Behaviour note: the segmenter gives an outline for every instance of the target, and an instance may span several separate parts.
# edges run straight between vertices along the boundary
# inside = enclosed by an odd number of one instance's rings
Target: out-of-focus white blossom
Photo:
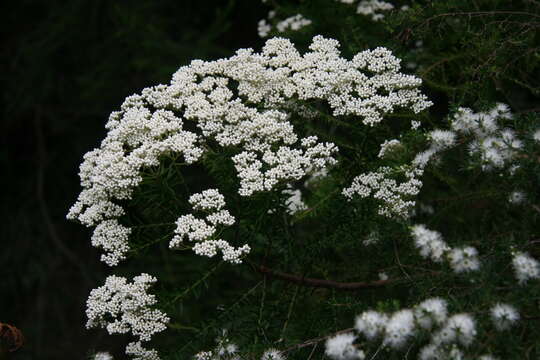
[[[432,341],[436,344],[450,344],[458,342],[465,346],[469,346],[473,341],[477,333],[474,319],[469,314],[457,314],[450,317],[443,328],[434,334]]]
[[[429,330],[435,325],[440,325],[446,321],[448,312],[447,311],[447,305],[446,301],[440,298],[433,298],[426,300],[416,306],[414,310],[415,319],[418,325],[424,329]]]
[[[479,156],[483,164],[482,166],[484,170],[490,170],[496,168],[502,168],[508,164],[515,158],[517,151],[523,147],[521,140],[517,139],[515,132],[507,128],[501,129],[496,121],[499,119],[508,119],[513,117],[507,104],[498,103],[491,111],[475,113],[470,108],[459,108],[451,121],[451,126],[453,130],[466,135],[473,135],[474,139],[469,145],[469,154]]]
[[[325,344],[325,354],[331,358],[335,360],[363,360],[365,357],[365,353],[361,350],[356,347],[353,343],[357,337],[351,333],[345,333],[336,335],[328,339]]]
[[[520,318],[518,311],[512,306],[508,304],[503,304],[499,303],[491,308],[490,312],[491,318],[496,328],[500,331],[508,329],[514,325]]]
[[[359,333],[364,335],[367,339],[371,340],[383,333],[386,326],[388,322],[388,316],[385,314],[373,310],[369,310],[364,312],[360,315],[356,317],[355,328]]]
[[[450,148],[455,145],[457,136],[456,133],[448,130],[442,130],[438,129],[430,132],[429,137],[431,140],[431,145],[439,150]]]
[[[508,200],[511,204],[516,205],[522,204],[526,200],[526,196],[524,192],[522,191],[516,190],[509,194]]]
[[[263,354],[261,358],[261,360],[285,360],[286,358],[283,354],[283,353],[276,349],[271,348],[271,349],[266,350]]]
[[[356,3],[356,12],[361,15],[368,16],[374,21],[380,20],[384,18],[383,12],[392,10],[395,7],[390,2],[379,0],[335,0],[342,3],[351,5]],[[404,5],[400,10],[406,10]]]
[[[415,241],[415,245],[420,251],[420,255],[425,258],[430,258],[435,262],[442,262],[443,256],[450,248],[442,238],[442,236],[439,232],[427,229],[423,224],[412,226],[412,235]]]
[[[414,316],[412,310],[407,309],[396,312],[392,315],[386,324],[384,339],[383,343],[395,349],[399,349],[403,347],[409,339],[413,336],[415,331]]]
[[[475,248],[468,246],[461,248],[452,248],[443,240],[442,236],[439,232],[427,229],[425,225],[419,224],[411,227],[411,234],[415,242],[415,247],[420,250],[420,255],[425,258],[429,258],[435,262],[441,262],[446,258],[454,272],[459,273],[474,271],[479,269],[480,263],[477,250]]]
[[[298,15],[291,16],[283,20],[279,21],[275,24],[275,27],[278,32],[283,33],[287,31],[297,31],[304,27],[309,25],[313,22],[300,14],[296,14]],[[272,25],[265,19],[261,19],[258,24],[258,33],[261,38],[267,37],[272,30]],[[268,20],[269,20],[275,17],[275,12],[271,11],[268,16]]]
[[[513,255],[512,264],[514,268],[515,275],[521,285],[532,279],[536,279],[540,278],[540,263],[535,259],[531,257],[528,253],[524,252],[515,252]]]
[[[454,248],[448,252],[447,256],[449,260],[451,266],[454,272],[458,273],[474,271],[478,270],[480,266],[480,262],[478,258],[478,251],[472,247],[468,246],[463,248]]]
[[[112,355],[110,353],[106,352],[99,352],[93,355],[92,360],[112,360],[114,359]]]

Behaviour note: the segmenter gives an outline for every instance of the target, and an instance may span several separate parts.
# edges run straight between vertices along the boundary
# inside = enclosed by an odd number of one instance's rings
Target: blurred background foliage
[[[121,359],[126,340],[121,336],[108,336],[105,331],[85,330],[85,302],[90,289],[100,286],[110,269],[98,261],[100,252],[90,247],[90,232],[64,218],[80,190],[77,172],[83,153],[99,145],[109,113],[119,107],[125,97],[153,84],[168,83],[174,70],[194,59],[213,59],[230,56],[239,47],[259,47],[264,43],[257,35],[257,23],[273,8],[281,19],[301,12],[314,23],[298,32],[283,32],[304,52],[314,33],[340,40],[345,58],[374,46],[386,46],[402,59],[404,71],[424,79],[424,91],[435,104],[423,118],[428,127],[443,125],[450,110],[458,104],[481,110],[497,101],[507,103],[531,125],[538,122],[540,87],[540,2],[533,0],[503,0],[393,1],[397,9],[406,4],[410,10],[392,12],[380,23],[356,14],[353,7],[330,0],[282,1],[165,1],[153,2],[136,0],[125,2],[75,0],[71,1],[20,1],[2,5],[4,89],[0,138],[1,183],[3,187],[1,241],[0,321],[18,326],[26,336],[26,343],[13,359],[82,359],[90,350],[110,351]],[[246,220],[232,236],[248,243],[256,250],[243,265],[236,267],[190,254],[169,251],[166,239],[172,234],[176,214],[188,211],[185,203],[170,201],[176,197],[185,198],[184,187],[204,189],[198,174],[208,174],[210,183],[226,190],[236,186],[233,169],[218,152],[183,179],[173,159],[164,159],[159,169],[150,169],[130,206],[133,216],[124,220],[138,227],[130,259],[114,273],[130,277],[145,270],[161,280],[155,288],[163,309],[173,316],[169,330],[155,338],[160,349],[168,349],[170,358],[179,359],[211,347],[218,330],[225,327],[242,344],[258,352],[270,345],[282,348],[341,329],[370,303],[390,312],[403,306],[412,292],[425,292],[443,285],[423,274],[427,280],[412,287],[401,283],[374,292],[356,293],[300,287],[292,283],[271,281],[259,273],[261,264],[294,274],[344,281],[357,281],[378,276],[376,270],[400,273],[394,258],[382,258],[377,255],[397,251],[396,235],[404,233],[401,225],[391,225],[361,211],[372,209],[374,204],[358,203],[359,213],[352,213],[335,191],[345,184],[322,180],[317,191],[307,194],[316,210],[291,220],[282,207],[269,218],[266,209],[284,201],[275,194],[262,194],[245,203],[241,198],[231,200],[233,215]],[[317,130],[356,149],[341,155],[353,158],[361,135],[363,149],[376,149],[370,141],[381,132],[399,134],[403,127],[391,121],[385,127],[354,135],[331,120],[323,129],[298,128],[308,134]],[[441,217],[433,220],[447,233],[478,220],[473,218],[450,224],[443,212],[469,211],[470,202],[441,204]],[[355,248],[359,238],[384,227],[384,241],[367,251]],[[527,232],[538,218],[520,219],[519,213],[509,215],[502,210],[496,215]],[[439,197],[445,199],[455,191],[443,186]],[[410,119],[410,113],[395,113],[389,119]],[[540,180],[519,184],[531,192]],[[374,160],[377,154],[365,152],[358,161]],[[310,347],[296,352],[298,358],[308,358]],[[507,198],[484,205],[495,208]],[[531,171],[538,171],[538,164],[531,160]],[[153,223],[166,223],[161,227],[143,227]],[[413,265],[419,258],[401,259]],[[358,258],[370,259],[369,263],[357,262]],[[472,184],[460,184],[470,191]]]

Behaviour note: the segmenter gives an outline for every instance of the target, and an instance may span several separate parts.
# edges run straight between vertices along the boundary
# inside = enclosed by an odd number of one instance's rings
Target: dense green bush
[[[500,359],[536,358],[540,353],[538,345],[540,306],[538,229],[540,125],[538,112],[540,5],[535,1],[428,1],[398,2],[371,15],[357,14],[357,4],[327,0],[297,2],[269,0],[266,5],[276,13],[263,22],[267,36],[286,36],[292,40],[269,40],[260,52],[211,53],[207,58],[227,57],[214,63],[197,61],[177,71],[170,85],[152,87],[126,99],[119,112],[113,112],[107,124],[107,136],[98,149],[86,156],[80,174],[84,191],[69,216],[97,229],[91,241],[111,256],[106,259],[117,277],[108,277],[107,284],[92,292],[88,304],[89,326],[107,327],[110,332],[129,332],[144,343],[156,333],[149,346],[158,349],[162,358],[181,359],[198,354],[199,359],[236,358],[364,358],[477,359],[487,354]],[[279,23],[297,13],[304,15],[298,32]],[[200,219],[224,210],[212,229]],[[160,68],[161,56],[147,58],[146,69]],[[129,351],[144,354],[133,341]],[[224,253],[211,257],[218,246]],[[190,196],[200,193],[207,202]],[[319,140],[299,141],[315,135]],[[215,188],[220,194],[203,192]]]

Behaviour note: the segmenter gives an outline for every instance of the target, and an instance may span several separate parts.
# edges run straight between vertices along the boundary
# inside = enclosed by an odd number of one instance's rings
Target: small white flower
[[[540,142],[540,129],[539,129],[535,131],[532,136],[533,140],[534,140],[538,142]]]
[[[371,16],[372,21],[377,21],[383,19],[384,17],[383,13],[377,13],[380,11],[388,11],[393,9],[394,7],[392,4],[381,0],[361,0],[358,4],[357,9],[357,13],[362,15]]]
[[[361,350],[356,347],[353,343],[357,337],[351,333],[346,333],[344,334],[339,334],[335,336],[328,339],[325,344],[325,354],[335,360],[363,360],[365,357],[365,353]]]
[[[522,204],[526,199],[526,196],[524,192],[522,191],[514,191],[509,195],[508,200],[511,204],[516,205]]]
[[[500,331],[506,330],[515,324],[520,318],[518,311],[512,306],[508,304],[504,304],[498,303],[490,310],[492,320],[496,328]]]
[[[514,268],[515,274],[520,284],[524,284],[530,279],[536,279],[540,278],[540,263],[536,260],[528,255],[528,253],[522,252],[514,252],[513,257],[512,264]]]
[[[297,15],[289,17],[281,21],[276,24],[276,29],[280,32],[284,32],[289,30],[293,31],[297,31],[306,26],[310,25],[313,22],[300,14]]]
[[[261,358],[261,360],[284,360],[286,359],[284,355],[279,350],[271,348],[271,349],[266,350],[263,354]]]
[[[113,356],[110,353],[106,352],[99,352],[94,355],[93,360],[113,360]]]
[[[402,348],[410,337],[413,335],[415,330],[414,325],[414,316],[412,310],[407,309],[396,312],[392,315],[386,324],[385,331],[384,344],[388,345],[393,348],[396,349]]]
[[[476,249],[472,247],[464,247],[462,248],[455,248],[449,251],[447,256],[450,262],[450,265],[454,271],[454,272],[458,273],[474,271],[478,270],[480,266],[480,262],[478,258],[478,253]]]
[[[415,319],[419,326],[427,330],[430,330],[434,324],[441,325],[446,321],[448,312],[447,311],[447,305],[446,301],[440,298],[433,298],[426,300],[416,306],[414,310]]]
[[[445,326],[432,337],[435,344],[449,344],[457,341],[466,346],[470,345],[473,341],[476,334],[475,323],[472,317],[467,314],[456,314],[449,318]]]
[[[438,149],[446,149],[451,147],[455,145],[457,136],[455,132],[446,130],[441,130],[437,129],[430,132],[429,136],[432,142],[432,146]]]
[[[411,233],[415,241],[415,245],[420,251],[420,255],[425,258],[431,258],[435,262],[441,262],[443,259],[443,254],[450,250],[450,247],[443,241],[442,236],[439,232],[430,230],[420,223],[419,225],[413,225]]]
[[[419,359],[422,360],[440,360],[441,358],[441,354],[439,350],[439,346],[432,344],[428,344],[421,349],[419,353]]]
[[[493,355],[486,354],[481,356],[480,356],[478,360],[496,360],[498,359],[492,356]]]
[[[412,120],[411,123],[411,129],[415,130],[419,128],[421,126],[421,122],[420,121]],[[417,65],[416,63],[409,62],[411,63],[407,63],[407,67],[410,69],[413,69],[418,66]]]
[[[384,330],[388,321],[388,316],[382,313],[376,312],[378,311],[369,310],[364,312],[360,315],[356,317],[355,328],[359,333],[364,335],[367,339],[371,340],[380,335]]]

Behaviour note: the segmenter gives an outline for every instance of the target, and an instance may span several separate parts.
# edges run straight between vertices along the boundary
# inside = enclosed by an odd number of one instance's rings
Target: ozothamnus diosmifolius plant
[[[317,13],[316,7],[303,4],[295,17],[280,23],[260,22],[258,32],[268,39],[260,52],[245,48],[228,58],[212,61],[196,60],[178,70],[168,85],[158,85],[131,96],[110,116],[101,145],[86,154],[80,168],[82,192],[67,216],[93,229],[92,244],[103,251],[101,260],[116,272],[90,294],[87,304],[87,327],[105,328],[110,334],[129,334],[126,354],[136,359],[339,359],[531,359],[540,354],[540,256],[537,223],[539,215],[540,122],[535,112],[519,112],[491,92],[471,94],[472,82],[458,88],[446,80],[452,73],[434,75],[438,86],[423,88],[421,75],[432,71],[424,61],[441,50],[439,46],[394,47],[415,66],[405,66],[389,47],[361,48],[365,41],[340,41],[316,34],[305,51],[286,38],[270,36],[273,32],[308,31],[324,20],[309,20],[300,10]],[[354,9],[351,14],[388,33],[410,13],[410,22],[446,16],[440,7],[382,1],[326,1],[330,9]],[[341,25],[358,31],[356,19]],[[514,17],[531,9],[504,11]],[[371,28],[368,44],[377,40]],[[111,356],[101,351],[95,359]]]

